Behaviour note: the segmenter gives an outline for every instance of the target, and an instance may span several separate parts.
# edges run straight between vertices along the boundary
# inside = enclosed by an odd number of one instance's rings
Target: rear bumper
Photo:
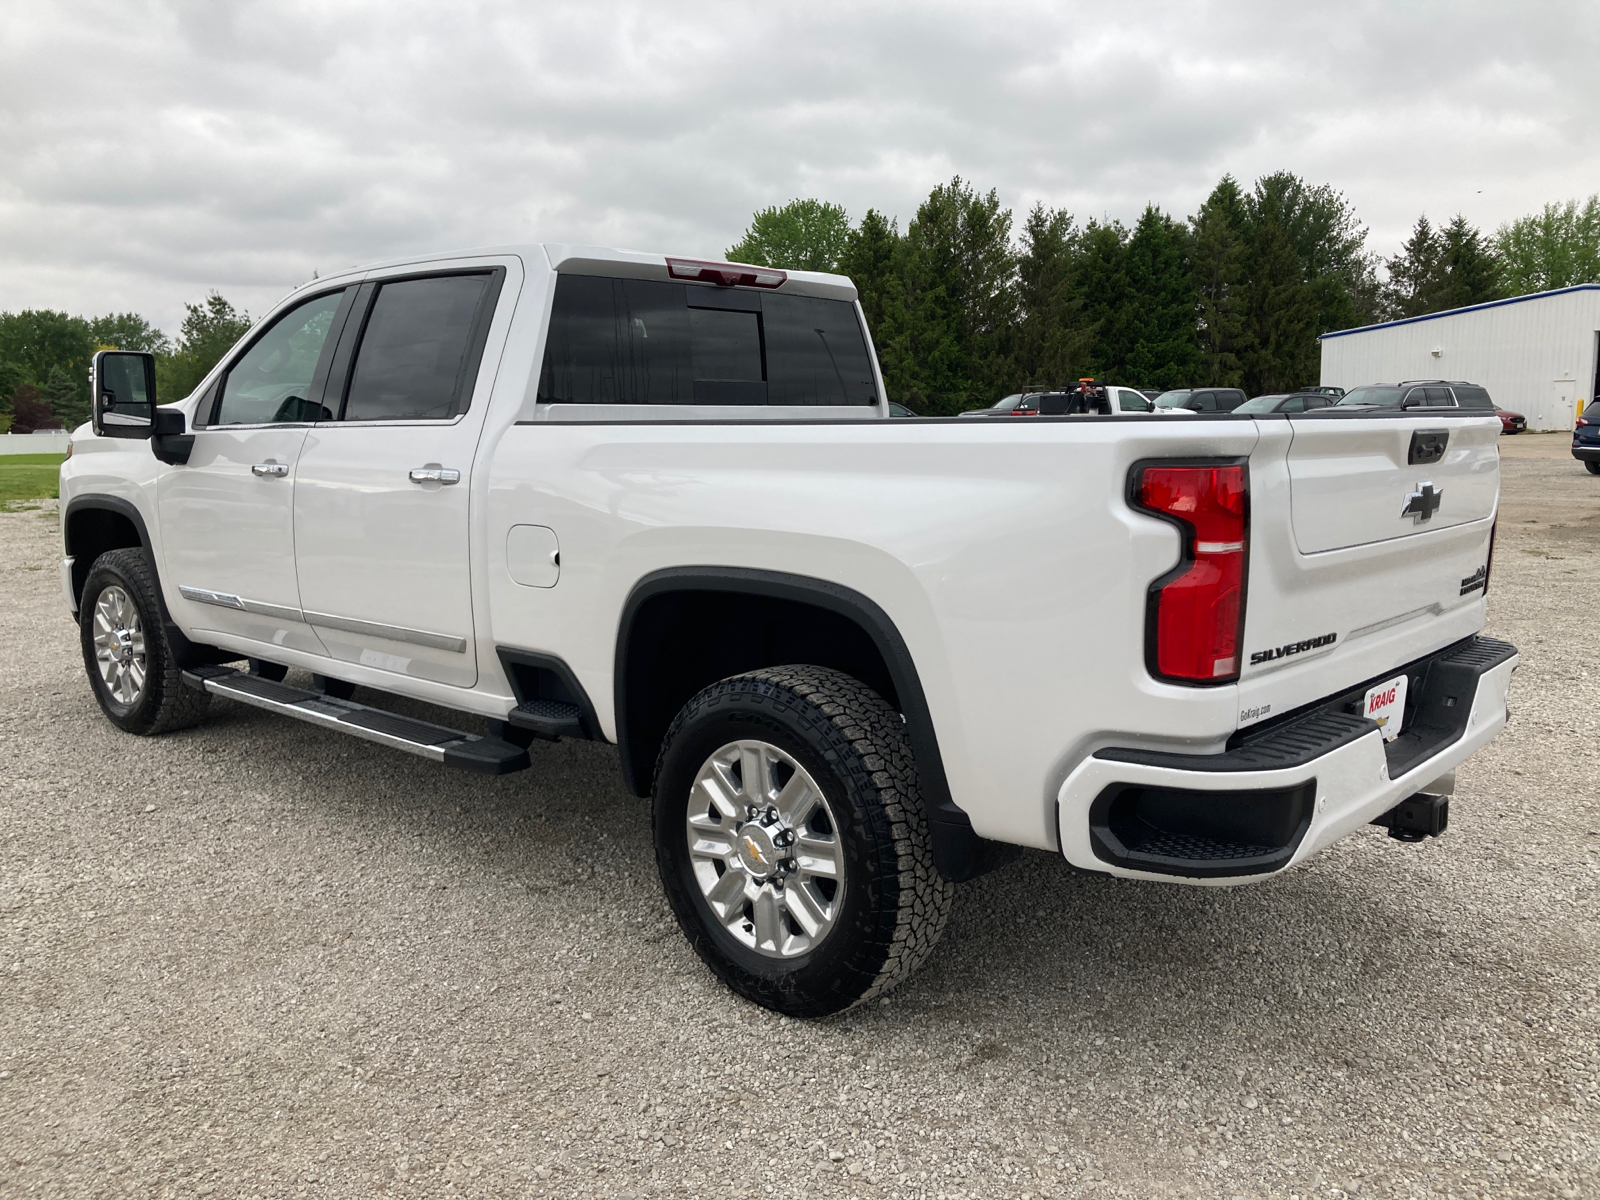
[[[1074,866],[1129,878],[1212,884],[1248,883],[1288,869],[1446,775],[1505,727],[1510,676],[1519,662],[1514,646],[1475,636],[1391,672],[1410,676],[1409,699],[1402,735],[1385,744],[1377,725],[1356,713],[1369,681],[1304,709],[1215,755],[1195,755],[1113,747],[1101,749],[1071,772],[1058,794],[1059,836],[1063,854]]]
[[[1572,447],[1572,454],[1575,459],[1586,462],[1600,461],[1600,444],[1590,445],[1575,443]]]

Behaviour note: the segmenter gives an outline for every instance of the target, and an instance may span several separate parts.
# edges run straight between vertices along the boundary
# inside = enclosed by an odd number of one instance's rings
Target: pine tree
[[[1132,302],[1131,344],[1124,381],[1143,386],[1153,385],[1164,389],[1194,384],[1202,366],[1196,335],[1192,268],[1188,258],[1186,230],[1153,205],[1147,206],[1129,239],[1127,250],[1128,278]]]
[[[1252,395],[1288,391],[1314,383],[1318,377],[1320,352],[1316,339],[1319,303],[1314,290],[1303,280],[1300,256],[1275,215],[1269,212],[1256,221],[1251,231],[1249,299],[1248,307],[1253,345],[1245,363],[1245,387]]]
[[[1401,253],[1387,260],[1388,283],[1385,288],[1386,309],[1390,318],[1404,318],[1434,311],[1432,304],[1438,281],[1443,250],[1439,237],[1427,217],[1420,215],[1410,236],[1402,245]]]
[[[851,279],[856,287],[869,331],[876,342],[883,326],[886,306],[890,301],[891,285],[894,281],[896,249],[900,239],[896,223],[870,208],[858,226],[849,233],[836,269]]]
[[[1434,299],[1440,309],[1457,308],[1481,303],[1500,298],[1499,268],[1489,244],[1479,231],[1459,214],[1439,232],[1440,256],[1440,274]]]
[[[928,415],[953,413],[993,402],[1008,387],[1014,374],[1011,345],[1016,313],[1015,256],[1010,244],[1011,212],[1001,208],[996,191],[981,195],[958,176],[934,189],[920,207],[901,242],[899,274],[905,290],[902,311],[889,320],[892,356],[896,371],[910,389],[901,401]]]
[[[1076,293],[1080,300],[1089,347],[1086,368],[1088,374],[1114,382],[1138,382],[1125,379],[1125,372],[1132,346],[1131,327],[1132,307],[1127,265],[1127,230],[1118,222],[1102,223],[1091,219],[1080,238],[1081,251],[1076,278]]]
[[[1019,316],[1015,386],[1063,386],[1077,379],[1084,368],[1089,340],[1082,321],[1083,300],[1074,287],[1079,236],[1071,214],[1036,204],[1024,223],[1017,278]]]
[[[1252,346],[1248,316],[1248,297],[1244,274],[1248,265],[1247,214],[1243,193],[1231,175],[1225,175],[1191,221],[1191,261],[1197,305],[1196,322],[1201,354],[1199,382],[1215,386],[1239,387],[1243,379],[1244,362]]]
[[[62,366],[52,366],[40,397],[66,429],[74,429],[88,419],[89,397],[86,381],[76,380]]]

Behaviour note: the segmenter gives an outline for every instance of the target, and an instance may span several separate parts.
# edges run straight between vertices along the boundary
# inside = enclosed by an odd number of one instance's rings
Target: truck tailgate
[[[1293,526],[1298,549],[1305,555],[1409,536],[1485,519],[1495,511],[1498,482],[1498,426],[1419,416],[1412,419],[1379,418],[1317,418],[1290,420],[1293,435],[1288,455]]]
[[[1334,417],[1257,422],[1263,434],[1251,457],[1251,534],[1243,656],[1239,687],[1240,727],[1269,720],[1476,633],[1482,627],[1485,580],[1498,494],[1498,417],[1433,416]]]

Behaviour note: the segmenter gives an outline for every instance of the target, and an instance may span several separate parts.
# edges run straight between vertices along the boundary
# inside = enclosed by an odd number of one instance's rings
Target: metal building
[[[1321,383],[1350,389],[1359,385],[1428,378],[1470,381],[1485,386],[1499,407],[1524,414],[1529,430],[1570,431],[1583,407],[1600,393],[1600,284],[1587,284],[1321,335]]]

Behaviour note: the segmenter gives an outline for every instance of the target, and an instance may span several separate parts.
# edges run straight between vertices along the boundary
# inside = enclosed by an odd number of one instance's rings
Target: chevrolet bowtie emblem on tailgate
[[[1435,490],[1431,482],[1420,482],[1417,486],[1417,490],[1408,495],[1400,517],[1413,516],[1415,523],[1426,522],[1439,510],[1442,500],[1442,489]]]

